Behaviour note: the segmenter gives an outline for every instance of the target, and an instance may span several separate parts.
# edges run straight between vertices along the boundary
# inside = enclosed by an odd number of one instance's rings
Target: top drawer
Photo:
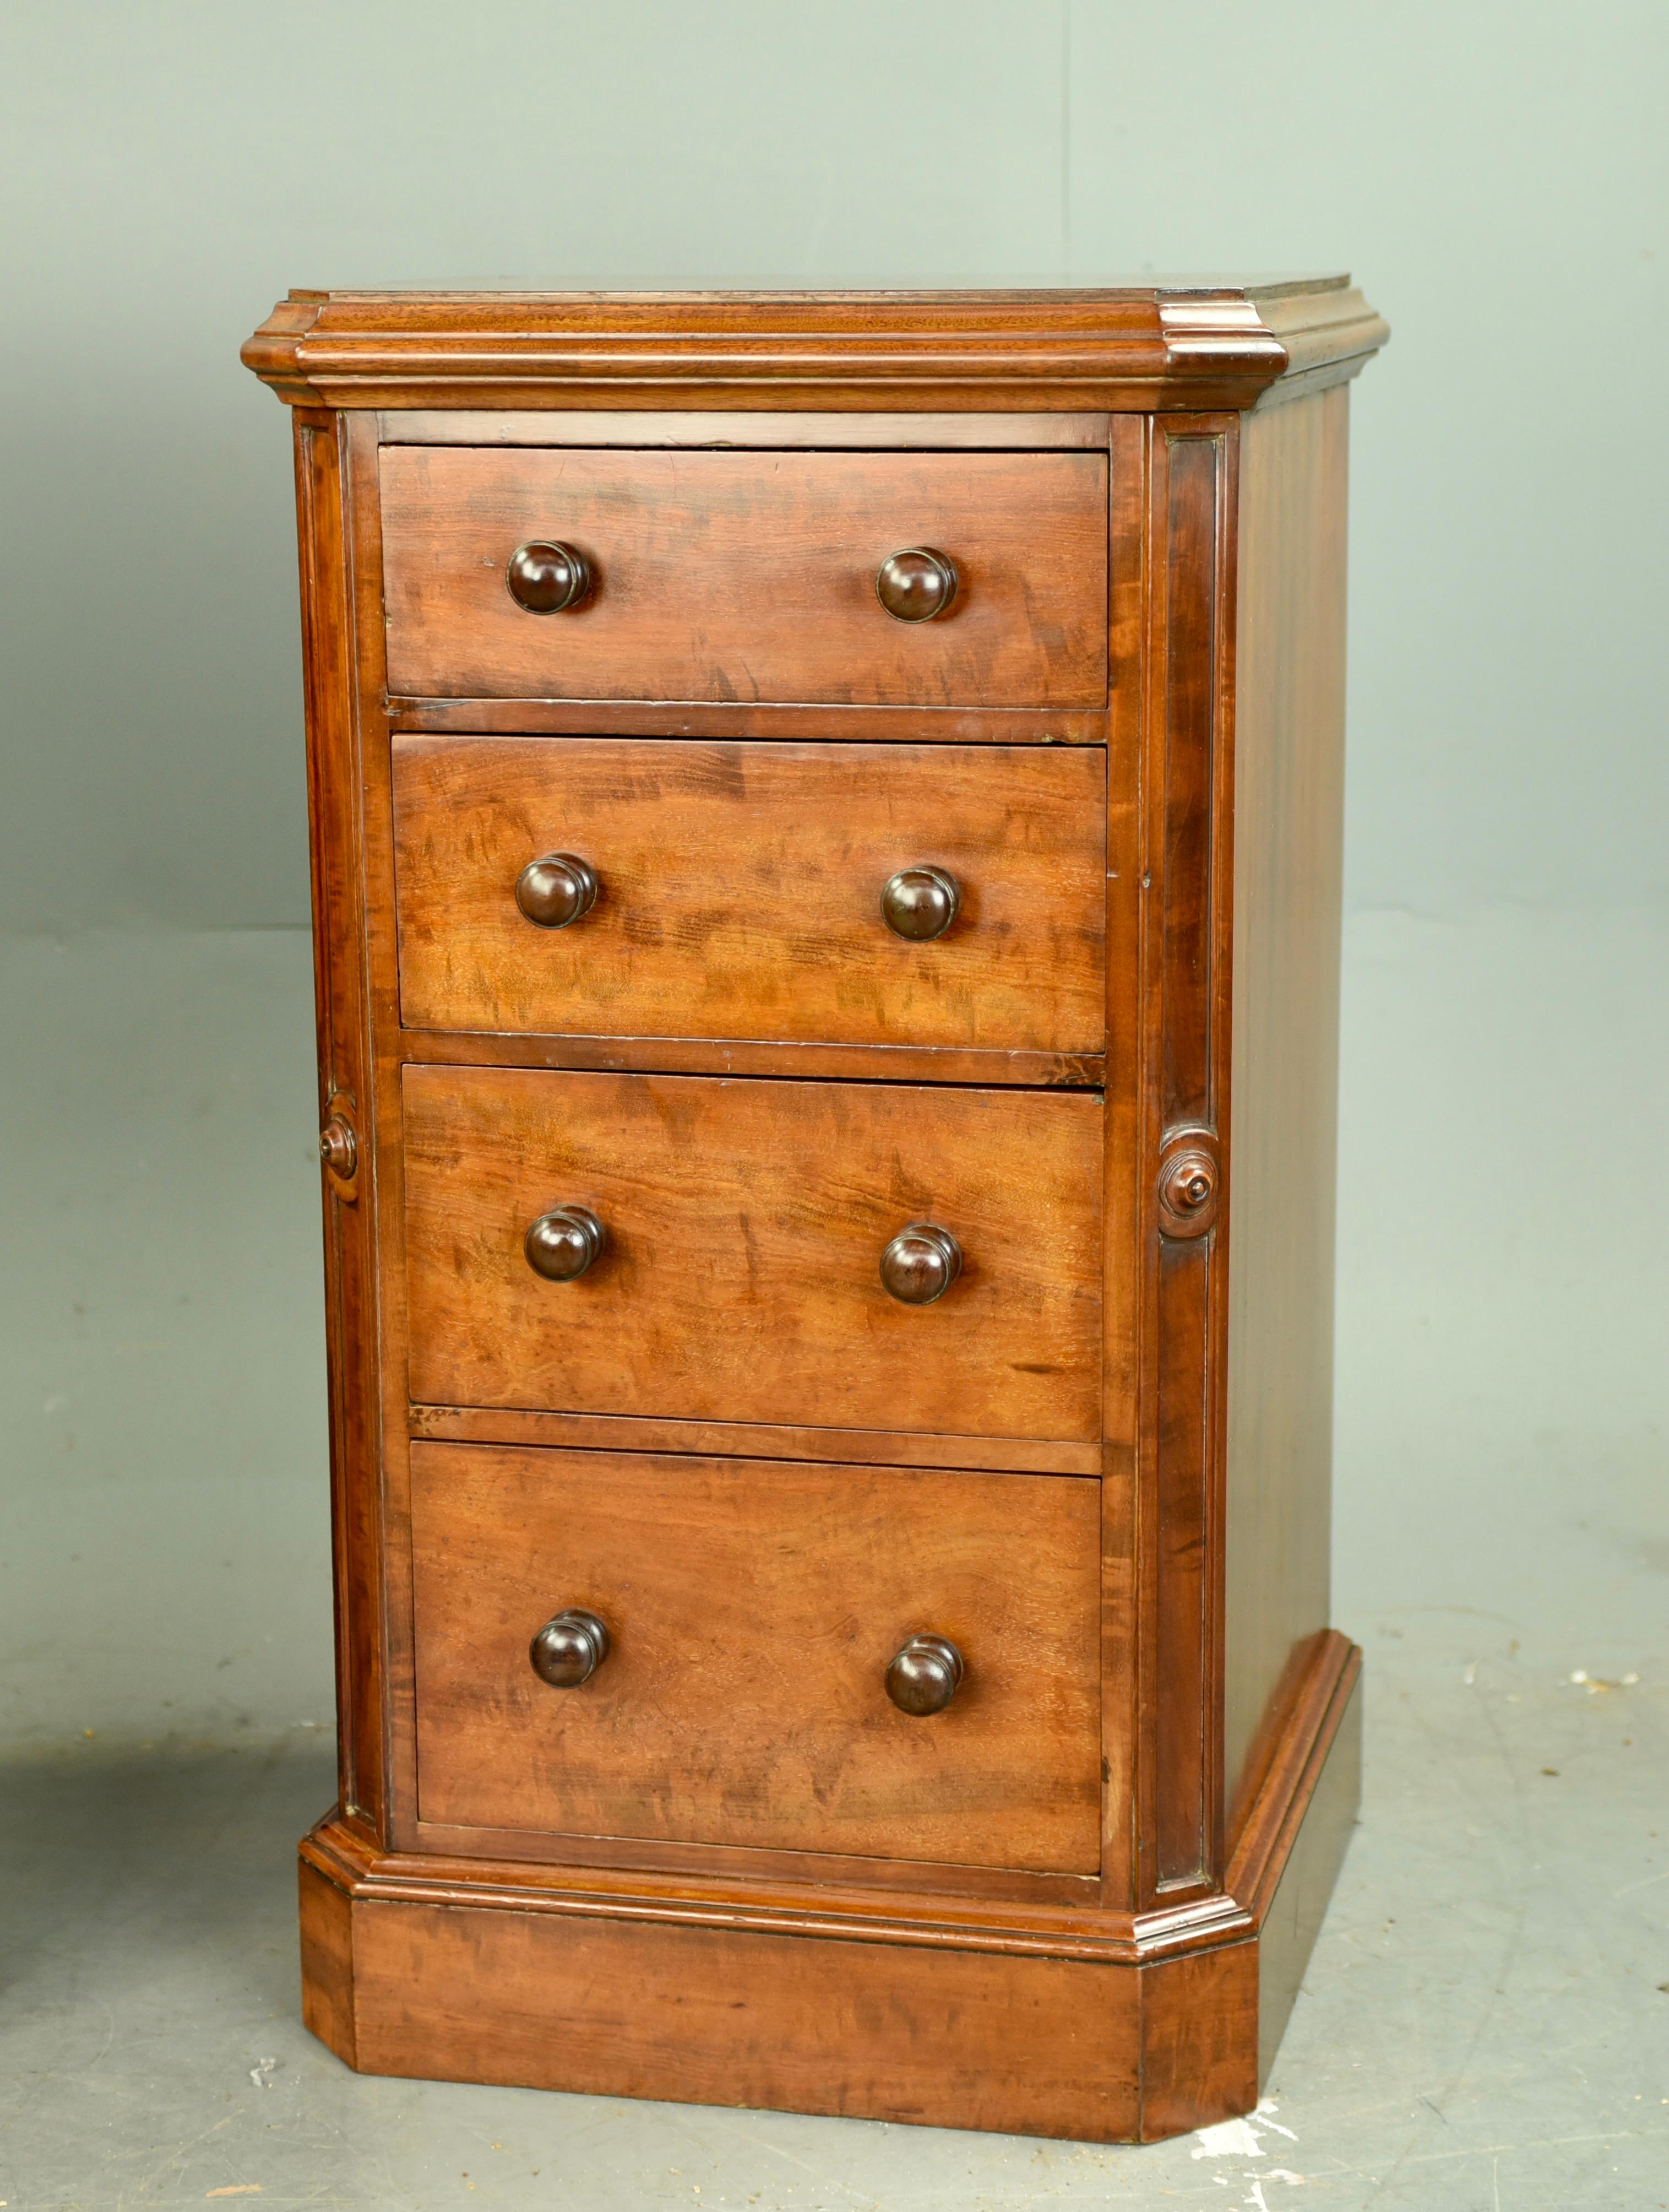
[[[1073,708],[1104,707],[1107,695],[1107,459],[1102,453],[996,454],[495,449],[386,446],[381,456],[388,689],[394,696]],[[926,620],[895,619],[877,597],[877,574],[893,554],[921,547],[938,552],[955,568],[956,588],[947,610]],[[585,558],[590,586],[565,611],[530,613],[510,595],[510,558],[530,542],[572,547]]]

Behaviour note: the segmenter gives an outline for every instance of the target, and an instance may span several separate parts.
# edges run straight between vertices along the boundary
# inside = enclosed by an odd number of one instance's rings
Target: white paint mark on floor
[[[1199,2146],[1192,2154],[1195,2159],[1220,2156],[1235,2156],[1260,2157],[1264,2155],[1259,2138],[1247,2119],[1235,2118],[1199,2130]]]

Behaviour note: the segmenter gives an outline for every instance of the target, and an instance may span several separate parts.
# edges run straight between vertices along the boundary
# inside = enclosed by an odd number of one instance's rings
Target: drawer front
[[[408,737],[395,739],[393,769],[403,1020],[433,1028],[1100,1052],[1104,1036],[1106,756],[1098,749]],[[590,911],[565,925],[529,919],[517,896],[525,870],[550,854],[577,854],[598,879]],[[883,895],[894,877],[929,867],[953,878],[956,911],[944,933],[926,941],[900,936],[883,916]]]
[[[1093,1873],[1099,1860],[1098,1484],[1072,1478],[963,1474],[531,1450],[428,1443],[412,1448],[412,1528],[420,1816],[426,1823],[952,1861],[986,1866]],[[909,1638],[926,1632],[950,1640],[965,1671],[944,1710],[907,1716],[886,1691],[888,1665]],[[547,1620],[577,1607],[605,1624],[608,1653],[582,1684],[553,1687],[533,1670],[529,1646]]]
[[[419,1402],[1075,1440],[1100,1434],[1101,1101],[1088,1094],[410,1066],[404,1078],[411,1395]],[[901,1304],[880,1279],[884,1248],[916,1222],[930,1222],[961,1247],[962,1273],[934,1304]],[[577,1206],[604,1224],[603,1250],[575,1279],[547,1280],[530,1265],[524,1242],[533,1222]]]
[[[388,684],[396,696],[1097,708],[1107,702],[1107,460],[1105,455],[569,451],[386,446],[380,455]],[[928,620],[896,620],[877,597],[877,571],[895,552],[925,547],[950,557],[957,583],[949,610]],[[591,588],[565,611],[530,613],[509,594],[510,558],[529,542],[574,548],[590,568]]]

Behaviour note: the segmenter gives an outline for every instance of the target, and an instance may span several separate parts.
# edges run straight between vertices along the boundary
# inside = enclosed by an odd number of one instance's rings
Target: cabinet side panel
[[[1245,418],[1242,433],[1240,502],[1232,1024],[1233,1173],[1230,1188],[1225,1599],[1225,1779],[1235,1829],[1254,1790],[1278,1722],[1329,1609],[1331,1435],[1342,826],[1348,386]]]

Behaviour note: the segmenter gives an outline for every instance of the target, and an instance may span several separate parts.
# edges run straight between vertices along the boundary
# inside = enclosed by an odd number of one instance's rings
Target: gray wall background
[[[288,286],[394,283],[1091,279],[1117,272],[1350,267],[1394,325],[1394,345],[1361,387],[1356,437],[1350,893],[1356,904],[1448,913],[1478,900],[1608,902],[1663,884],[1666,762],[1654,630],[1663,585],[1666,25],[1660,0],[1350,5],[1347,0],[1203,0],[1182,12],[1104,0],[856,0],[784,6],[780,0],[507,0],[119,5],[60,0],[6,11],[11,191],[4,606],[17,629],[0,866],[0,918],[15,929],[294,927],[307,917],[288,450],[278,406],[236,364],[237,345]]]
[[[6,173],[0,836],[6,1267],[0,1299],[9,1510],[0,1560],[0,1734],[284,1725],[327,1716],[329,1662],[300,696],[288,422],[236,361],[238,344],[290,284],[1092,280],[1121,273],[1350,267],[1393,324],[1394,342],[1356,387],[1339,1416],[1341,1603],[1474,1607],[1490,1573],[1500,1617],[1526,1622],[1590,1523],[1635,1559],[1660,1507],[1664,824],[1665,70],[1669,13],[1655,0],[1531,4],[1204,0],[1183,11],[1103,0],[963,0],[960,6],[671,0],[107,4],[23,0],[0,27]]]

